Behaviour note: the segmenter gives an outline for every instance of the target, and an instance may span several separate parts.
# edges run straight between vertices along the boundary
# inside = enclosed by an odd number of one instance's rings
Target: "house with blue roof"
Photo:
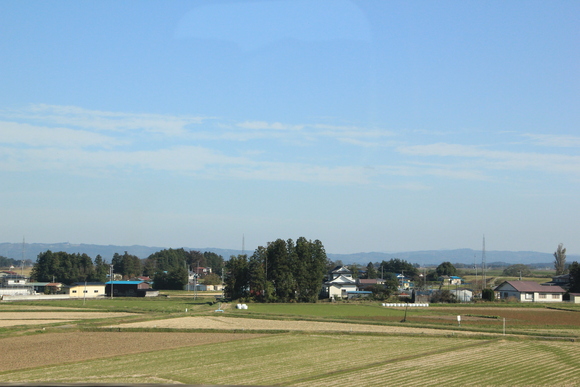
[[[445,285],[461,285],[463,281],[461,277],[455,276],[450,276],[445,275],[438,277],[438,281],[442,282]]]

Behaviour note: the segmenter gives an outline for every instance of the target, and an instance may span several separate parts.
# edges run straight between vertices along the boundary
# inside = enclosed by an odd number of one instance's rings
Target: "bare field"
[[[65,310],[61,311],[46,311],[39,309],[39,310],[30,312],[14,311],[15,312],[8,311],[0,312],[0,327],[10,327],[24,325],[45,325],[57,323],[62,323],[82,320],[95,319],[101,319],[132,316],[136,316],[134,313],[112,312],[86,312]]]
[[[408,333],[435,335],[448,335],[453,334],[462,335],[481,334],[470,332],[459,332],[451,330],[423,328],[401,327],[363,324],[324,322],[275,320],[244,318],[234,318],[222,316],[201,316],[199,317],[184,317],[151,321],[138,322],[113,325],[113,327],[128,328],[160,328],[183,329],[210,329],[233,330],[279,330],[298,331],[321,332],[358,332],[381,333]]]
[[[25,325],[47,325],[56,323],[60,323],[69,322],[75,320],[67,320],[63,319],[55,320],[33,319],[23,320],[16,319],[10,320],[4,320],[0,319],[0,327],[11,327]]]
[[[16,303],[7,303],[3,302],[5,303],[0,303],[0,312],[3,312],[7,310],[25,310],[29,311],[58,310],[64,310],[75,311],[86,310],[84,309],[71,307],[51,306],[46,306],[24,305]]]
[[[258,334],[208,333],[187,333],[177,332],[173,333],[163,332],[154,333],[146,332],[66,332],[62,333],[46,333],[27,336],[12,337],[0,339],[0,347],[10,350],[3,351],[0,371],[14,370],[95,359],[183,347],[187,347],[238,340],[263,336]]]
[[[0,313],[0,321],[5,320],[12,320],[16,319],[25,320],[43,319],[58,320],[73,320],[96,319],[118,317],[134,316],[137,315],[133,313],[115,312],[73,312],[69,311],[47,312],[4,312]]]

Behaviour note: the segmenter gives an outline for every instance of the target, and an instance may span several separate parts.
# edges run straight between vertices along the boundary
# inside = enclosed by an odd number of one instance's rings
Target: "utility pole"
[[[486,280],[486,260],[485,241],[485,234],[483,237],[482,260],[482,278],[483,276],[482,290],[487,287]]]
[[[110,270],[111,288],[111,299],[113,299],[113,289],[114,275],[113,264],[110,265]]]
[[[197,298],[198,277],[199,273],[199,259],[197,262],[196,271],[194,274],[194,300],[198,299]]]
[[[21,275],[23,275],[24,262],[25,258],[25,239],[23,236],[22,249],[22,253],[21,270]]]
[[[223,300],[225,296],[224,279],[224,268],[222,268],[222,277],[221,275],[222,279],[222,300]]]

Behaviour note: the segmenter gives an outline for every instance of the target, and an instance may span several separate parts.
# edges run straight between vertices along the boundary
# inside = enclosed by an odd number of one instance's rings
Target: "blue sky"
[[[4,1],[0,3],[0,157],[1,241],[57,242],[188,247],[241,248],[244,235],[246,251],[280,238],[320,239],[329,253],[469,248],[480,249],[484,233],[488,250],[532,250],[552,253],[561,242],[571,255],[580,252],[580,67],[580,3],[571,1],[361,1],[333,0],[249,1]]]

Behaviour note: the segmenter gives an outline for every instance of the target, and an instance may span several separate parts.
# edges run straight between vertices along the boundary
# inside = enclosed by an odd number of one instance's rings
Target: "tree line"
[[[20,260],[3,256],[0,256],[0,267],[4,267],[8,268],[12,266],[17,267],[24,265],[25,266],[30,266],[32,265],[32,261],[28,259],[24,260]]]
[[[124,279],[128,279],[143,275],[152,278],[155,282],[155,289],[182,289],[188,281],[188,272],[196,267],[209,267],[215,272],[221,272],[224,265],[223,256],[210,252],[189,251],[182,249],[166,249],[152,254],[144,260],[127,253],[121,254],[115,253],[109,264],[99,255],[93,260],[87,254],[45,251],[39,254],[31,272],[31,277],[37,282],[50,282],[54,281],[69,284],[76,282],[106,282],[110,272],[110,266],[113,265],[113,272]]]
[[[64,252],[53,252],[49,250],[39,254],[31,272],[31,278],[38,282],[61,282],[66,284],[70,284],[76,282],[102,282],[106,281],[109,270],[109,266],[99,254],[94,261],[86,254],[72,254]]]
[[[315,302],[318,298],[329,263],[323,244],[318,240],[312,241],[300,236],[295,242],[291,239],[286,240],[278,239],[263,246],[258,247],[250,257],[246,255],[233,256],[225,263],[225,296],[232,299],[246,299],[261,302]]]

